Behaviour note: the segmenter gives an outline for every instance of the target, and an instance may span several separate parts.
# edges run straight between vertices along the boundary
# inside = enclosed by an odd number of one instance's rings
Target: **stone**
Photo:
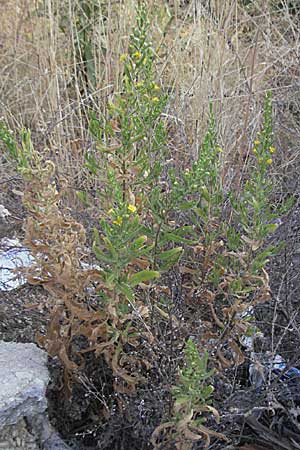
[[[26,283],[26,277],[19,273],[19,269],[23,267],[29,267],[34,263],[34,259],[27,248],[23,247],[21,243],[18,239],[12,239],[4,238],[0,240],[0,291],[7,291],[12,290]]]
[[[47,367],[47,353],[40,349],[33,343],[26,344],[0,341],[0,372],[1,376],[0,391],[0,449],[4,448],[7,450],[36,450],[40,448],[44,450],[71,450],[69,446],[64,442],[50,424],[46,411],[47,407],[46,390],[49,380],[49,375]],[[27,430],[26,423],[30,424],[31,434]]]
[[[47,407],[47,403],[45,394],[49,378],[48,370],[46,366],[47,360],[47,354],[34,344],[24,344],[0,341],[0,371],[1,375],[0,392],[0,429],[7,425],[16,424],[21,418],[25,417],[29,418],[44,413]]]

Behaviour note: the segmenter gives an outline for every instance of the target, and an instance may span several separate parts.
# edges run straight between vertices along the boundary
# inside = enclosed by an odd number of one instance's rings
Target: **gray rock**
[[[51,425],[46,412],[47,407],[46,390],[49,380],[49,375],[46,364],[48,355],[34,344],[26,344],[0,341],[0,372],[1,376],[0,391],[0,448],[12,450],[16,449],[25,450],[40,448],[44,450],[71,450],[69,446],[63,441]],[[30,425],[34,435],[29,435],[24,424],[23,417]],[[32,438],[34,442],[29,442]]]
[[[0,372],[1,376],[0,391],[0,429],[5,426],[17,423],[23,417],[32,417],[42,413],[47,409],[47,403],[45,395],[46,389],[49,379],[48,371],[46,365],[48,355],[34,344],[21,344],[10,342],[4,342],[0,341]]]

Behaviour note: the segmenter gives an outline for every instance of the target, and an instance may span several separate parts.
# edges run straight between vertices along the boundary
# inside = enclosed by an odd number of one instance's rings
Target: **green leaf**
[[[183,251],[182,247],[178,247],[170,250],[165,251],[159,254],[158,257],[161,261],[160,265],[160,269],[163,270],[167,270],[178,262],[181,256]]]
[[[143,270],[131,276],[130,281],[129,279],[130,285],[131,286],[135,286],[142,282],[150,281],[150,280],[161,277],[160,276],[160,274],[158,271],[148,270]]]
[[[275,230],[279,227],[278,226],[276,223],[272,223],[270,224],[266,224],[265,226],[265,230],[267,233],[271,233],[275,231],[277,231]]]
[[[94,243],[92,248],[95,255],[98,260],[109,264],[113,264],[115,262],[114,258],[113,258],[109,256],[99,249],[95,243]]]
[[[182,247],[177,247],[160,253],[158,256],[161,260],[167,260],[175,258],[173,257],[179,258],[180,254],[182,253],[183,249]]]
[[[131,251],[134,250],[140,249],[145,243],[147,240],[148,239],[147,236],[144,235],[139,237],[131,244],[130,249]]]
[[[112,243],[108,237],[106,236],[103,237],[104,244],[105,243],[107,248],[110,252],[113,258],[115,258],[117,261],[118,256],[117,252],[114,247]]]

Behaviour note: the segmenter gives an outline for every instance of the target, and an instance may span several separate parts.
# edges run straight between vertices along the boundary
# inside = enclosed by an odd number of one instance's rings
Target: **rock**
[[[0,240],[0,291],[8,291],[16,288],[26,283],[26,278],[19,273],[18,275],[18,269],[31,266],[33,264],[34,260],[28,249],[23,247],[21,243],[18,239],[12,239],[4,238]]]
[[[46,390],[49,380],[49,373],[46,365],[47,361],[47,354],[34,344],[25,344],[0,341],[0,371],[1,375],[0,394],[0,449],[11,450],[36,450],[40,448],[44,450],[70,450],[70,448],[60,437],[50,424],[46,411],[47,407]],[[31,433],[27,430],[26,423],[30,425]]]
[[[16,424],[22,417],[32,417],[45,411],[47,407],[47,403],[45,395],[46,389],[49,379],[48,371],[46,365],[48,355],[34,344],[21,344],[10,342],[0,342],[0,371],[1,375],[0,394],[0,429],[7,425]]]

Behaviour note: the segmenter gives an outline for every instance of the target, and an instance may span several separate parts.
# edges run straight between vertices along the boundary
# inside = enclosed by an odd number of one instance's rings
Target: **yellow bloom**
[[[142,81],[140,81],[136,83],[136,87],[139,88],[144,86],[144,82]]]
[[[217,150],[219,153],[223,153],[223,149],[222,148],[218,146],[217,149]]]
[[[120,57],[120,61],[123,62],[125,62],[127,58],[127,54],[122,54]]]
[[[153,85],[153,90],[157,90],[156,91],[160,90],[160,86],[156,84]]]
[[[153,103],[158,103],[159,102],[159,98],[157,97],[153,97],[152,100]]]
[[[113,221],[113,224],[115,224],[119,226],[121,226],[123,221],[122,217],[120,216],[118,216],[116,220]]]
[[[259,140],[255,140],[254,143],[255,145],[259,145],[260,143],[260,141]]]
[[[137,51],[135,52],[134,52],[132,56],[134,57],[132,58],[139,59],[143,56],[142,55],[141,52]]]
[[[252,150],[253,154],[257,155],[257,149],[255,148]]]
[[[266,162],[268,165],[272,164],[272,158],[270,158],[266,160]]]
[[[275,148],[271,146],[270,148],[269,146],[269,150],[271,154],[275,153],[276,149]]]
[[[264,159],[261,157],[258,159],[259,163],[263,163]]]
[[[131,204],[128,205],[128,210],[133,213],[135,213],[137,209],[136,206],[135,206]]]

